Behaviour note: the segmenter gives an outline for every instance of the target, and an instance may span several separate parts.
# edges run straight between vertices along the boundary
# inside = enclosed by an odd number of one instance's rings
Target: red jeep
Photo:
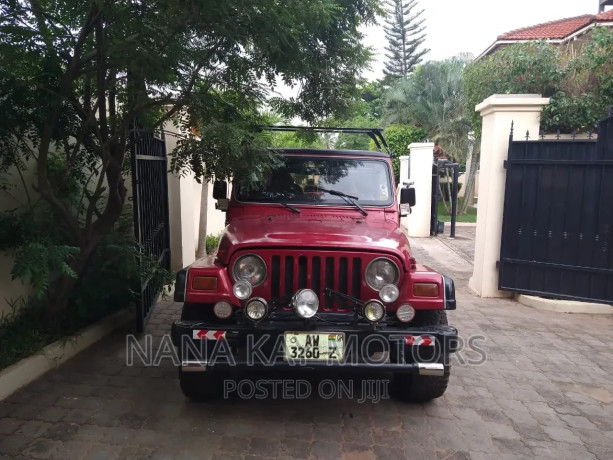
[[[411,401],[427,401],[441,396],[447,388],[450,367],[449,356],[457,348],[457,330],[447,325],[446,310],[456,309],[453,280],[415,262],[407,236],[400,226],[401,205],[415,205],[415,191],[411,188],[396,189],[389,150],[379,130],[362,130],[375,140],[381,151],[283,149],[279,151],[281,163],[266,180],[254,185],[234,183],[228,201],[225,182],[216,182],[213,195],[227,211],[227,224],[216,255],[201,259],[177,274],[175,300],[184,303],[181,318],[172,325],[173,342],[179,347],[181,388],[187,397],[199,399],[218,393],[223,380],[230,373],[267,369],[335,371],[345,369],[392,373],[400,396]]]

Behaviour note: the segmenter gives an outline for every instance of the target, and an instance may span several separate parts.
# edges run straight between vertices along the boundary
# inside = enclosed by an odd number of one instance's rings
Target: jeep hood
[[[341,216],[329,216],[300,215],[271,216],[236,220],[227,227],[222,236],[217,255],[218,262],[228,264],[234,253],[239,250],[278,247],[311,248],[345,250],[355,250],[369,252],[380,252],[397,256],[403,263],[405,270],[409,270],[410,247],[406,236],[394,222],[382,220],[372,221]]]

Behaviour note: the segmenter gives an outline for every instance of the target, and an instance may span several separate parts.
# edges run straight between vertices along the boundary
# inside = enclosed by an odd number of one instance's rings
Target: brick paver
[[[488,358],[481,366],[468,363],[481,357],[479,350],[468,350],[455,357],[450,386],[445,396],[429,404],[408,404],[392,399],[360,404],[356,398],[289,400],[273,399],[245,401],[237,398],[195,404],[184,399],[177,384],[176,371],[170,360],[162,360],[161,367],[125,366],[125,334],[114,334],[0,404],[0,457],[41,458],[225,458],[368,458],[483,459],[500,458],[613,459],[613,383],[612,318],[608,316],[572,315],[539,312],[508,300],[475,298],[466,288],[471,269],[469,263],[436,240],[421,240],[412,242],[417,259],[456,278],[459,310],[449,313],[450,323],[457,325],[464,340],[481,335],[485,338],[472,344],[485,352]],[[179,305],[168,302],[159,305],[148,329],[159,341],[179,312]]]

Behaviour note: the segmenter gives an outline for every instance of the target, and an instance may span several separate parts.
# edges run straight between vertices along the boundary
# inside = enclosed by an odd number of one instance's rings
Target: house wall
[[[7,174],[2,175],[2,185],[7,187],[7,193],[3,192],[1,196],[4,197],[0,201],[0,212],[6,211],[27,205],[28,201],[28,195],[24,186],[24,182],[31,196],[36,193],[32,190],[32,185],[36,179],[35,170],[33,161],[32,160],[22,172],[23,182],[15,168],[10,168]],[[23,284],[18,280],[13,280],[11,273],[14,263],[14,258],[5,252],[0,250],[0,317],[11,313],[12,309],[11,304],[20,305],[19,298],[26,300],[33,292],[29,285]]]
[[[226,212],[216,209],[216,201],[213,197],[212,192],[213,188],[211,183],[208,189],[208,202],[207,211],[206,234],[209,235],[218,235],[224,230],[225,226]],[[231,184],[228,185],[229,195],[231,192]]]
[[[463,198],[465,194],[465,190],[466,184],[465,184],[467,177],[467,173],[461,173],[458,178],[458,183],[463,185],[462,186],[458,193],[458,197]],[[475,176],[474,197],[477,198],[479,179],[479,172],[477,172]]]

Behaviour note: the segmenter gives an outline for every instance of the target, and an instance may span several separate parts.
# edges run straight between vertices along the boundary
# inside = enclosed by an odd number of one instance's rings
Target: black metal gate
[[[141,132],[133,140],[132,165],[132,181],[135,236],[141,248],[141,257],[155,261],[166,269],[170,269],[170,247],[166,148],[163,133]],[[150,283],[152,277],[146,276],[141,280],[136,309],[136,327],[138,332],[142,333],[160,292],[160,288]]]
[[[440,186],[440,175],[443,170],[448,178],[450,172],[453,174],[451,196],[450,195],[451,207],[450,238],[455,238],[455,232],[457,212],[458,192],[459,165],[448,160],[444,159],[435,159],[432,169],[432,188],[431,211],[430,236],[435,236],[443,232],[442,227],[444,224],[438,221],[438,207],[440,196],[439,192]]]
[[[598,140],[560,140],[514,141],[511,136],[508,156],[501,249],[499,284],[500,289],[555,298],[613,303],[613,117],[601,122]]]

